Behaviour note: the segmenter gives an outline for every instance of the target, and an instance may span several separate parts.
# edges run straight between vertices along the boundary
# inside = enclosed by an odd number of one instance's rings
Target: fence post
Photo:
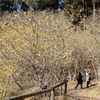
[[[60,88],[60,95],[62,95],[62,85]]]
[[[65,86],[64,96],[64,100],[67,100],[67,83],[66,81]]]
[[[55,100],[55,96],[54,91],[56,90],[52,89],[51,92],[51,100]]]

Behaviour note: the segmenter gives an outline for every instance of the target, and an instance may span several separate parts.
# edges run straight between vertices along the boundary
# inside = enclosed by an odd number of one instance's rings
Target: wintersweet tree
[[[57,13],[53,14],[50,12],[46,11],[40,12],[35,12],[31,11],[27,12],[21,12],[16,14],[14,13],[6,17],[1,17],[0,22],[0,69],[1,67],[0,74],[0,98],[6,98],[11,96],[11,93],[13,96],[18,94],[18,89],[23,91],[26,87],[35,86],[35,85],[40,87],[41,90],[46,84],[48,88],[49,87],[56,84],[58,81],[62,81],[63,79],[70,78],[70,80],[75,80],[76,75],[79,70],[83,70],[83,73],[85,68],[91,68],[92,74],[92,76],[97,78],[97,71],[99,64],[100,58],[98,54],[100,53],[99,44],[99,37],[100,36],[95,33],[99,33],[100,27],[95,22],[97,32],[93,30],[92,26],[92,22],[86,24],[86,29],[88,30],[82,31],[80,27],[81,26],[78,26],[72,25],[71,20],[67,19],[64,15],[64,11]],[[91,33],[92,30],[92,34]]]
[[[53,69],[58,69],[56,70],[61,71],[60,69],[61,63],[64,64],[61,66],[65,66],[66,63],[63,63],[67,58],[68,60],[68,56],[67,56],[69,52],[66,48],[66,39],[69,33],[71,26],[70,22],[65,22],[63,18],[56,18],[55,20],[55,15],[52,15],[48,13],[44,12],[36,14],[33,12],[29,12],[23,13],[24,12],[17,14],[11,14],[5,18],[1,18],[0,24],[3,25],[0,27],[1,29],[1,36],[0,41],[1,48],[0,46],[1,60],[1,65],[3,74],[0,76],[2,80],[3,78],[2,84],[2,88],[1,90],[4,95],[2,95],[2,98],[6,97],[9,95],[8,91],[12,90],[13,87],[19,88],[23,90],[25,86],[31,86],[35,84],[37,84],[40,88],[44,85],[47,84],[51,84],[54,79],[57,81],[61,79],[60,74],[56,72],[57,71]],[[13,92],[17,93],[17,90]],[[61,78],[64,79],[64,78],[65,77]],[[64,61],[62,62],[59,61]],[[47,72],[49,71],[50,73]]]

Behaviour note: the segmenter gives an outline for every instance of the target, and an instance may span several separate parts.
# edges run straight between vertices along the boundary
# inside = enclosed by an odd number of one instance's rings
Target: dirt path
[[[99,83],[94,83],[92,82],[91,86],[88,88],[86,88],[86,82],[83,83],[83,90],[82,88],[81,90],[79,85],[77,89],[74,89],[76,84],[78,83],[74,82],[71,82],[69,83],[68,84],[68,93],[67,94],[68,100],[100,100],[100,87]]]
[[[89,88],[86,88],[86,82],[83,83],[83,90],[82,88],[81,90],[79,85],[77,89],[75,89],[75,87],[77,83],[78,82],[68,82],[67,93],[67,100],[100,100],[100,83],[95,82],[91,82],[91,84]],[[29,93],[39,91],[39,88],[37,87],[33,87],[35,88],[29,89],[23,92],[25,93],[22,94]],[[57,99],[54,100],[64,100],[62,99],[63,97],[62,95],[61,97],[59,96],[58,95]],[[34,100],[34,99],[32,99],[32,97],[25,99],[26,100]],[[41,97],[41,100],[44,100],[45,99],[43,99]],[[35,100],[40,100],[39,99],[35,99]]]

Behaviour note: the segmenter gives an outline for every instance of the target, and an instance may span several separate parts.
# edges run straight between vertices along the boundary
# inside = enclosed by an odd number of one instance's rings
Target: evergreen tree
[[[59,5],[59,1],[61,0],[0,0],[0,10],[3,11],[7,11],[7,10],[11,12],[14,10],[18,11],[17,10],[18,5],[21,5],[21,9],[24,11],[26,11],[30,9],[30,8],[36,10],[41,10],[48,9],[49,7],[50,10],[54,9],[58,9]]]
[[[59,5],[59,0],[34,0],[35,5],[34,5],[33,9],[38,10],[50,9],[50,10],[54,9],[58,9]]]
[[[26,3],[27,2],[22,2],[21,9],[24,11],[28,11],[29,7]]]
[[[100,0],[5,0],[0,0],[0,10],[3,11],[9,11],[11,12],[15,10],[16,12],[19,4],[20,6],[21,4],[21,9],[24,11],[26,11],[30,9],[30,8],[36,10],[42,10],[47,9],[49,8],[50,10],[54,9],[54,10],[59,8],[57,7],[61,7],[62,10],[63,8],[63,6],[66,10],[66,14],[71,15],[69,14],[73,14],[74,15],[75,23],[79,21],[80,21],[80,16],[84,15],[82,14],[85,13],[85,15],[89,16],[91,13],[90,11],[93,9],[93,4],[95,4],[95,5],[99,3],[100,3]],[[84,1],[84,11],[83,8],[83,1]],[[61,4],[58,2],[62,2]]]
[[[53,9],[58,9],[59,3],[59,1],[57,0],[43,0],[46,8],[49,8],[50,10]]]
[[[13,12],[11,11],[17,10],[17,8],[15,4],[14,5],[14,0],[0,0],[0,11],[8,11]]]

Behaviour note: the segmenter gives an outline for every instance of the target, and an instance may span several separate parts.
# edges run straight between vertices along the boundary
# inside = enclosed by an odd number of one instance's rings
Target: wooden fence
[[[45,93],[50,92],[51,92],[51,100],[55,100],[55,92],[54,92],[56,88],[61,86],[65,84],[64,93],[64,100],[67,100],[67,82],[69,81],[65,80],[63,82],[50,88],[42,90],[35,92],[22,95],[16,96],[9,98],[3,100],[24,100],[26,98],[34,96]]]

